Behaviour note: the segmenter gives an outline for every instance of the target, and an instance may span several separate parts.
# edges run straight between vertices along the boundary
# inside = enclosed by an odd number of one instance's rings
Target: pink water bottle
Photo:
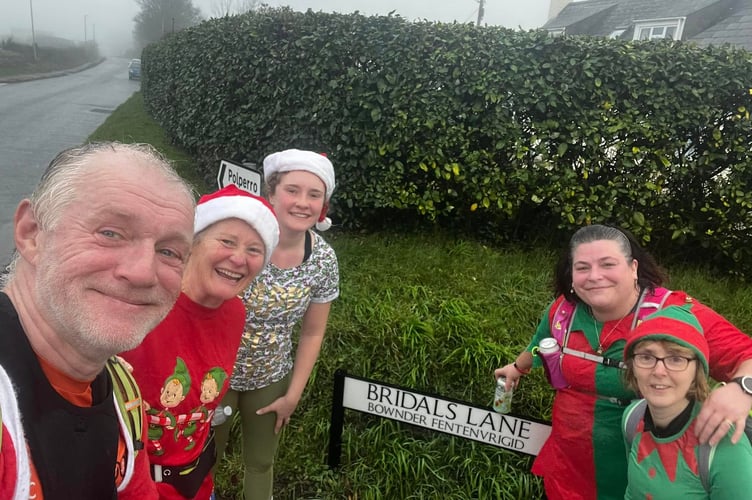
[[[537,348],[536,353],[542,360],[547,379],[552,386],[556,389],[562,389],[569,385],[563,375],[560,364],[561,348],[557,340],[552,337],[548,337],[541,340]]]

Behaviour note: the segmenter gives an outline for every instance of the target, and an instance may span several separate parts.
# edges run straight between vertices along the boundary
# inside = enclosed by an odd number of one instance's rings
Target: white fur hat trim
[[[194,223],[194,235],[216,222],[230,218],[237,218],[249,224],[260,235],[265,247],[265,265],[269,262],[271,256],[279,241],[279,228],[275,213],[267,201],[262,198],[241,190],[234,185],[230,185],[211,194],[201,197],[196,208]]]
[[[326,201],[329,201],[335,188],[335,175],[333,166],[331,162],[327,157],[320,153],[309,151],[294,149],[290,149],[268,155],[263,162],[264,178],[267,179],[273,174],[277,172],[287,172],[299,170],[310,172],[317,176],[324,182],[326,190]]]

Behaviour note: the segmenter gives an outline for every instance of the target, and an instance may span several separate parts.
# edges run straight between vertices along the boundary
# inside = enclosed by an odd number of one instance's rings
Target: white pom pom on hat
[[[316,225],[317,230],[325,231],[331,227],[331,219],[326,216],[329,201],[335,188],[335,175],[332,163],[323,153],[294,149],[289,149],[268,155],[263,162],[264,177],[265,181],[273,174],[300,170],[312,173],[322,180],[326,189],[325,198],[326,202]]]
[[[323,215],[323,211],[322,214],[318,221],[316,223],[316,228],[320,231],[327,231],[331,226],[332,228],[332,219]]]
[[[279,228],[275,213],[268,201],[262,198],[241,190],[234,185],[229,185],[208,195],[201,196],[196,207],[194,222],[194,235],[215,223],[228,218],[237,218],[249,224],[260,236],[265,246],[265,265],[271,258],[272,254],[278,243],[279,237]]]

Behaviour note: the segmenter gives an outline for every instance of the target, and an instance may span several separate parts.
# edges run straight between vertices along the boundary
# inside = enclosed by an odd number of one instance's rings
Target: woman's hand
[[[494,372],[494,379],[496,380],[500,377],[505,377],[507,386],[507,389],[512,388],[516,388],[518,384],[522,374],[519,370],[515,368],[514,363],[510,363],[501,368],[497,368]]]
[[[736,383],[730,383],[714,389],[703,404],[702,408],[696,419],[695,432],[701,444],[707,442],[712,446],[718,443],[728,432],[733,426],[734,430],[731,440],[734,445],[740,440],[744,432],[746,420],[752,405],[752,397],[746,395]]]
[[[289,423],[292,414],[296,408],[297,402],[291,401],[293,400],[286,395],[277,399],[270,404],[257,410],[256,414],[261,415],[272,412],[275,412],[277,416],[274,431],[277,435],[283,427]]]
[[[529,373],[531,368],[533,365],[533,358],[531,353],[527,351],[523,351],[514,362],[506,365],[504,367],[498,368],[494,371],[494,376],[495,380],[502,376],[506,378],[508,388],[509,387],[516,388],[522,375]]]

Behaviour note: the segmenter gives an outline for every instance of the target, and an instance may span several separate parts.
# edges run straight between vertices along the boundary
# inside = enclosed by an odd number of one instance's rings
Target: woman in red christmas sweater
[[[495,370],[495,377],[505,376],[513,387],[533,366],[533,349],[546,337],[557,337],[557,332],[566,331],[559,365],[567,383],[557,391],[552,410],[552,432],[534,462],[532,472],[543,477],[548,500],[566,500],[623,499],[627,481],[627,466],[621,429],[621,418],[625,408],[636,395],[625,387],[622,378],[624,340],[645,312],[673,305],[687,305],[702,326],[708,343],[710,375],[717,380],[730,382],[752,374],[752,340],[720,315],[683,292],[667,290],[661,286],[665,280],[663,271],[646,251],[619,229],[601,225],[591,225],[579,229],[571,238],[566,256],[557,268],[554,281],[557,298],[547,309],[528,347],[511,363]],[[727,434],[729,420],[738,428],[731,439],[735,443],[741,438],[747,414],[752,406],[752,396],[740,383],[731,383],[712,391],[695,422],[698,438],[703,442],[717,443]],[[565,318],[556,313],[563,310],[568,313]]]
[[[182,280],[182,292],[171,312],[139,347],[122,355],[133,367],[133,374],[139,384],[147,410],[149,429],[146,445],[152,467],[152,473],[162,499],[209,499],[213,488],[210,471],[216,456],[211,419],[228,388],[227,381],[233,368],[245,321],[245,309],[238,295],[268,262],[278,241],[279,229],[273,209],[262,199],[229,186],[199,200],[196,210],[192,251]]]

